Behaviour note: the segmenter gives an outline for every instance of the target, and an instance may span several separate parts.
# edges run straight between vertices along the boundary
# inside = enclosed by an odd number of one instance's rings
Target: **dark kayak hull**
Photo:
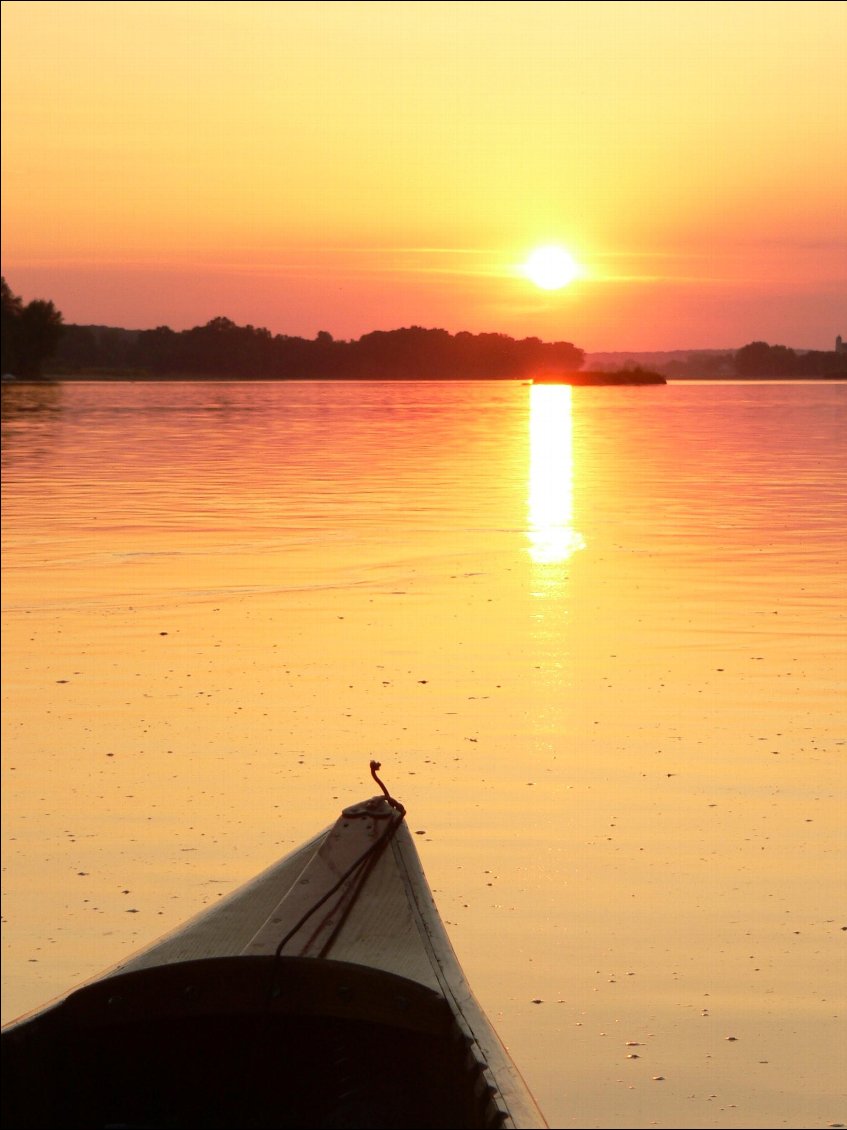
[[[506,1127],[542,1127],[547,1125],[518,1071],[471,992],[451,946],[402,815],[383,797],[346,809],[336,824],[207,912],[108,973],[3,1030],[3,1125],[10,1127]]]

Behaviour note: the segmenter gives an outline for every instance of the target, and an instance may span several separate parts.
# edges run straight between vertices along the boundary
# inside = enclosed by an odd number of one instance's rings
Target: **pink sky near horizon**
[[[827,3],[446,3],[12,2],[3,3],[3,275],[16,294],[53,299],[68,322],[181,329],[220,316],[307,338],[324,329],[340,339],[410,324],[572,341],[588,351],[735,348],[757,338],[798,348],[832,349],[836,333],[847,337],[847,99],[842,78],[847,6]],[[555,292],[536,288],[519,269],[534,246],[560,243],[583,265],[584,277]]]

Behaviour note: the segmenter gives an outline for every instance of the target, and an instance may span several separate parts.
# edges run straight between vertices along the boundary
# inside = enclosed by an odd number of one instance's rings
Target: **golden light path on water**
[[[530,556],[536,564],[555,564],[566,560],[585,546],[584,539],[574,526],[573,499],[574,466],[573,449],[572,390],[571,385],[539,384],[530,388],[530,455],[528,501]]]

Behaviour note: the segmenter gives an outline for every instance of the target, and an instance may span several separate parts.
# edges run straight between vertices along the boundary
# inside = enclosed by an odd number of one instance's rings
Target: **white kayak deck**
[[[128,972],[176,962],[237,955],[273,956],[281,939],[385,831],[386,823],[398,815],[381,797],[350,808],[333,825],[221,901],[142,952],[116,967],[113,972]],[[382,969],[411,979],[437,991],[443,991],[442,962],[448,953],[455,960],[405,822],[399,823],[382,854],[375,861],[363,883],[355,874],[304,925],[283,949],[283,956],[323,957]]]

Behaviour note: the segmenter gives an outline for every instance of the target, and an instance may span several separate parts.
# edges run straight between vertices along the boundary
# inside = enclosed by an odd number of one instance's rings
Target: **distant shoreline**
[[[533,336],[518,339],[500,332],[455,332],[417,325],[369,332],[354,340],[338,340],[322,329],[312,339],[272,333],[265,327],[241,326],[225,316],[214,317],[204,325],[176,331],[165,325],[141,331],[112,326],[67,324],[52,302],[36,300],[25,306],[3,280],[3,380],[43,378],[46,369],[53,379],[125,381],[258,380],[516,380],[577,385],[664,385],[670,380],[847,378],[847,345],[839,334],[832,351],[800,350],[756,340],[735,350],[698,350],[589,352],[567,341],[545,341]]]
[[[6,384],[29,384],[71,382],[125,383],[130,382],[163,384],[180,382],[201,383],[259,383],[326,382],[351,383],[377,381],[382,382],[423,382],[440,383],[449,382],[482,383],[489,381],[520,383],[526,385],[566,385],[577,387],[665,385],[669,382],[661,374],[627,371],[618,372],[595,371],[560,374],[547,374],[537,377],[520,376],[508,377],[440,377],[365,375],[350,377],[238,377],[178,374],[159,375],[147,373],[129,372],[51,374],[39,379],[3,378]]]
[[[677,376],[665,377],[658,374],[655,380],[624,379],[615,373],[597,370],[573,374],[555,375],[533,378],[519,376],[482,378],[460,377],[397,377],[375,376],[339,377],[238,377],[199,375],[179,373],[163,375],[131,371],[53,373],[40,378],[19,378],[9,375],[3,377],[3,386],[84,382],[165,384],[182,382],[201,383],[304,383],[327,382],[350,383],[374,381],[415,382],[454,382],[475,383],[489,381],[520,383],[525,385],[540,384],[565,384],[575,387],[604,387],[706,382],[719,384],[776,382],[789,383],[844,382],[847,378],[842,374],[815,376],[781,375],[731,376]]]

